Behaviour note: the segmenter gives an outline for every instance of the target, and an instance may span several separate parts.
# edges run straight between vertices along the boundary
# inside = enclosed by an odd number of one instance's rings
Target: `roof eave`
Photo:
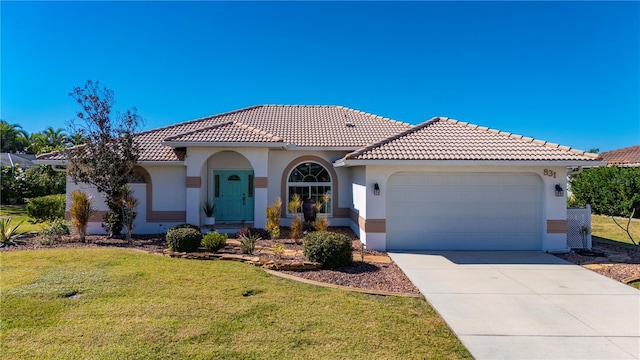
[[[41,160],[35,159],[37,160],[33,160],[32,162],[39,165],[66,165],[69,163],[68,160],[65,159],[61,160]]]
[[[142,160],[144,161],[139,161],[138,160],[137,165],[151,165],[172,166],[186,166],[185,162],[180,160],[169,160],[165,161],[161,160]]]
[[[584,166],[595,167],[607,165],[605,162],[593,160],[404,160],[400,159],[390,160],[351,160],[342,158],[334,162],[334,167],[366,166],[367,165],[403,165],[416,166],[421,165],[438,166],[567,166]]]

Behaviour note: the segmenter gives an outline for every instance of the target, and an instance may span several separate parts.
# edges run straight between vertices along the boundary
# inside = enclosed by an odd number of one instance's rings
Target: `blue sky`
[[[435,116],[444,116],[583,149],[598,148],[602,151],[640,144],[640,2],[185,2],[1,2],[0,118],[20,125],[29,132],[42,131],[46,126],[62,127],[76,113],[76,105],[68,95],[74,86],[81,86],[90,78],[115,91],[116,109],[137,108],[148,129],[257,104],[322,104],[341,105],[416,124]]]

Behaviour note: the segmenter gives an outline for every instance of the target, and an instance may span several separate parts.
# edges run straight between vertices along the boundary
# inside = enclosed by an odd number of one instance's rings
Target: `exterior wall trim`
[[[568,221],[565,219],[556,220],[552,220],[548,219],[547,222],[547,233],[550,234],[566,234],[568,230]]]
[[[268,188],[268,177],[255,177],[254,180],[254,187],[257,188]]]
[[[202,180],[201,177],[197,176],[187,176],[186,179],[186,187],[189,188],[200,188],[202,184]]]

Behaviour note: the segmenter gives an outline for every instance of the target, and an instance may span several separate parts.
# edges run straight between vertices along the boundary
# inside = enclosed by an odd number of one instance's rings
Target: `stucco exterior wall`
[[[152,183],[152,210],[157,211],[186,211],[186,206],[185,200],[186,198],[186,169],[182,166],[144,166],[151,177]]]

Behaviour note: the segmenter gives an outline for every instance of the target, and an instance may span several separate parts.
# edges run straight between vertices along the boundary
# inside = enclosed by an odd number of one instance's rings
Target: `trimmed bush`
[[[243,228],[238,231],[235,238],[239,239],[243,236],[249,236],[256,235],[262,239],[270,239],[271,234],[266,230],[261,228],[258,228],[251,227],[247,228]]]
[[[173,251],[182,252],[192,252],[198,249],[202,241],[203,237],[201,231],[186,227],[184,228],[171,229],[167,232],[166,239],[168,248]]]
[[[56,219],[51,222],[49,226],[42,229],[39,233],[40,237],[39,241],[41,245],[52,245],[60,240],[63,235],[70,235],[69,224],[65,221],[61,219]]]
[[[221,234],[217,232],[211,232],[204,235],[201,243],[203,247],[210,251],[215,252],[221,249],[226,245],[226,241],[229,235],[225,234]]]
[[[200,227],[196,225],[187,223],[183,223],[185,224],[179,224],[169,228],[167,232],[171,231],[171,230],[188,228],[196,230],[200,232]]]
[[[323,267],[334,268],[344,266],[351,264],[353,260],[352,249],[352,241],[348,236],[331,232],[323,231],[316,231],[304,236],[302,248],[305,257],[310,261],[322,263]]]
[[[59,194],[57,195],[51,195],[40,197],[30,199],[30,200],[26,207],[28,215],[38,222],[51,221],[64,218],[65,206],[65,194]]]

